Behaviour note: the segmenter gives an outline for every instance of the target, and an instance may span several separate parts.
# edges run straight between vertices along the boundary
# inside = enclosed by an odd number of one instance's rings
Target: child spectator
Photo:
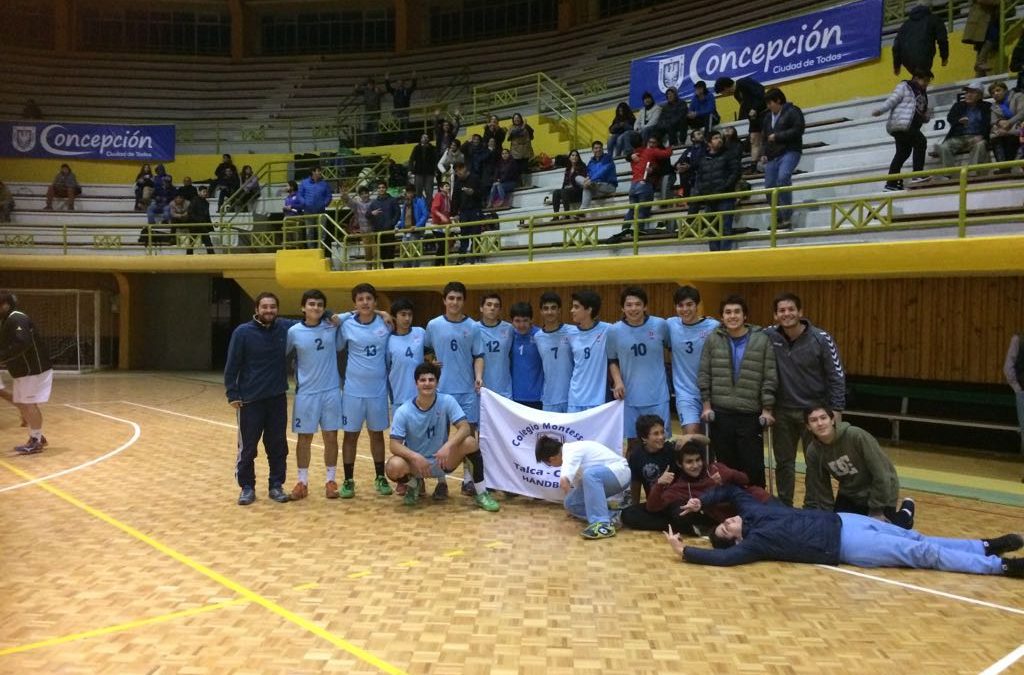
[[[73,212],[75,198],[81,194],[82,190],[74,174],[71,170],[69,165],[64,163],[48,188],[46,196],[46,203],[44,209],[49,211],[53,209],[52,203],[55,198],[65,199],[67,204],[67,209]]]
[[[564,506],[571,515],[587,521],[588,525],[580,534],[584,539],[599,539],[613,537],[616,533],[615,521],[619,519],[621,512],[609,510],[608,498],[622,493],[629,487],[631,476],[630,468],[623,457],[611,449],[597,442],[587,440],[567,443],[550,436],[540,436],[535,447],[535,456],[538,463],[561,468],[560,486],[565,495]]]
[[[666,146],[671,146],[683,143],[685,139],[688,113],[688,107],[686,102],[678,97],[678,92],[675,87],[671,87],[666,90],[666,102],[661,108],[661,112],[655,127],[659,134],[664,137]]]
[[[1008,161],[1015,159],[1018,151],[1021,123],[1024,118],[1024,94],[1016,91],[1010,91],[1006,83],[1001,81],[992,83],[989,87],[989,92],[994,100],[991,110],[991,120],[992,124],[990,145],[997,162]],[[1009,169],[1003,169],[1002,172],[1009,172]]]
[[[510,155],[518,165],[517,181],[520,176],[529,173],[529,164],[534,154],[532,143],[534,136],[534,131],[530,125],[526,123],[521,113],[514,113],[512,117],[512,124],[508,134]]]
[[[587,176],[587,166],[583,164],[578,150],[572,149],[569,154],[568,162],[563,175],[562,187],[551,192],[551,199],[553,212],[558,213],[563,203],[567,211],[572,209],[582,201],[583,190],[582,185]]]
[[[617,106],[613,120],[609,127],[609,135],[606,148],[612,159],[616,159],[625,156],[631,148],[630,139],[636,119],[627,102],[620,102]]]
[[[646,143],[651,134],[655,132],[661,113],[661,107],[656,104],[653,95],[649,92],[644,92],[642,98],[643,104],[637,115],[633,128],[635,132],[639,133],[644,144]]]
[[[492,138],[495,142],[495,147],[499,152],[504,143],[507,132],[505,128],[500,126],[498,117],[493,114],[489,116],[488,122],[484,129],[482,141],[485,146],[488,146],[488,143]]]
[[[894,139],[896,149],[889,168],[889,176],[900,174],[907,158],[912,156],[912,171],[921,171],[924,167],[927,142],[920,128],[931,118],[932,111],[928,101],[927,88],[932,78],[931,70],[916,71],[912,78],[899,83],[883,104],[871,113],[874,117],[890,112],[885,129]],[[883,188],[887,191],[897,191],[903,189],[903,180],[890,178]],[[922,182],[924,177],[913,178],[912,182]]]

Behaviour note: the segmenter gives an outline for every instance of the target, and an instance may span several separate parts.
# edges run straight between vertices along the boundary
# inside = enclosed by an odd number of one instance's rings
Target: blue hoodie
[[[298,193],[305,205],[305,212],[311,214],[321,213],[325,212],[332,199],[333,191],[327,180],[324,179],[314,182],[309,176],[300,182]]]
[[[605,152],[600,159],[592,157],[587,166],[588,172],[588,176],[591,182],[598,182],[607,183],[617,187],[618,183],[617,173],[615,165],[611,155]]]

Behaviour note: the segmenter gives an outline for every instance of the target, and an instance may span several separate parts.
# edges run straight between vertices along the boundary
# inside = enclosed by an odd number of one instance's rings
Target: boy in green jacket
[[[807,427],[813,438],[805,452],[806,471],[804,508],[868,515],[909,530],[913,527],[915,508],[913,500],[908,498],[899,503],[900,483],[894,466],[871,434],[846,422],[835,423],[833,411],[827,405],[805,409],[804,417]],[[839,483],[838,494],[833,496],[831,478],[835,478]]]

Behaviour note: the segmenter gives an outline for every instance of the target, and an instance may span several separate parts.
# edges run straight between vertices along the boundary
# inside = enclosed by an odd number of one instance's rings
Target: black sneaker
[[[268,493],[268,497],[272,500],[279,503],[287,503],[290,499],[287,493],[279,486],[271,487]]]
[[[1020,534],[1010,533],[995,538],[982,540],[985,550],[985,555],[992,556],[1001,556],[1006,553],[1018,550],[1024,547],[1024,539]]]
[[[237,503],[243,506],[252,504],[256,498],[256,494],[254,488],[250,487],[242,487]]]
[[[461,486],[461,493],[466,496],[475,497],[476,495],[476,489],[474,484],[470,481],[464,481]]]
[[[443,501],[449,499],[449,490],[446,479],[442,478],[437,484],[432,495],[432,499],[436,501]]]
[[[1024,578],[1024,558],[1001,558],[1003,575],[1018,578]]]
[[[916,506],[913,498],[907,497],[901,503],[899,511],[908,514],[908,523],[905,529],[913,529],[916,510]]]

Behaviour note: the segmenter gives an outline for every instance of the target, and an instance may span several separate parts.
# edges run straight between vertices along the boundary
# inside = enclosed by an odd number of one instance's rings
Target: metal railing
[[[982,226],[1014,224],[1017,233],[1024,217],[1020,204],[1024,189],[1024,177],[1018,174],[1006,181],[968,182],[969,174],[1024,169],[1024,159],[1010,162],[933,169],[890,176],[871,176],[697,197],[660,200],[634,205],[612,205],[557,214],[573,220],[553,222],[551,214],[514,215],[474,222],[368,234],[351,233],[343,221],[343,213],[311,215],[264,222],[215,224],[210,235],[216,253],[271,252],[281,249],[321,248],[330,256],[334,270],[362,270],[390,266],[451,265],[469,262],[492,262],[581,257],[597,251],[615,251],[619,254],[693,251],[692,245],[744,243],[770,247],[805,242],[838,243],[851,236],[948,229],[961,239]],[[0,249],[72,253],[143,252],[150,255],[204,246],[198,231],[211,225],[15,225],[6,228],[0,240]],[[932,184],[912,190],[797,200],[790,207],[779,204],[780,194],[820,191],[837,192],[844,188],[892,179],[929,178]],[[956,195],[955,207],[944,211],[927,207],[938,197]],[[724,223],[730,215],[737,226],[759,225],[754,231],[728,234]],[[798,229],[780,229],[780,211],[791,210]],[[990,206],[1001,192],[1008,192],[1011,205],[1001,209]],[[736,205],[722,207],[725,199],[739,199]],[[647,218],[640,213],[642,206],[654,209]],[[691,213],[702,205],[710,206],[701,213]],[[619,231],[618,241],[608,242]]]
[[[538,72],[473,86],[472,96],[472,113],[475,118],[480,118],[489,113],[500,110],[513,110],[519,107],[528,110],[535,110],[540,117],[549,116],[565,126],[569,138],[570,148],[575,147],[578,136],[578,107],[575,97],[559,83],[543,72]]]

